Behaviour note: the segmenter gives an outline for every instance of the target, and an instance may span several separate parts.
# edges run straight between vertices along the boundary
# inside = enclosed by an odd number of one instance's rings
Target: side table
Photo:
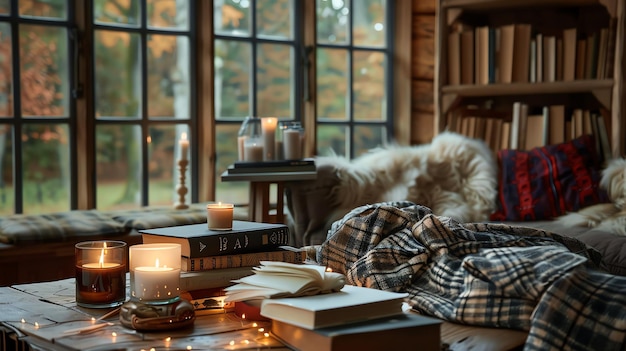
[[[250,182],[249,200],[249,221],[272,223],[284,223],[284,183],[316,179],[317,175],[317,171],[299,172],[282,171],[278,172],[246,173],[230,174],[226,170],[221,176],[221,181],[246,181]],[[270,184],[276,184],[277,191],[276,192],[277,203],[275,215],[270,213]]]

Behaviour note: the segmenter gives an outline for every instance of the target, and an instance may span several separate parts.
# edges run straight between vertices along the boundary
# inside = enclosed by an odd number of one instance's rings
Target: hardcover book
[[[186,271],[199,271],[220,269],[240,267],[251,267],[258,266],[263,261],[276,261],[292,263],[303,263],[306,259],[306,252],[301,249],[288,246],[280,246],[277,250],[246,253],[227,255],[221,255],[193,258],[182,256],[181,263],[181,270]]]
[[[437,351],[441,349],[440,342],[440,320],[423,316],[413,313],[403,313],[395,316],[357,323],[347,324],[313,330],[299,327],[295,325],[275,320],[272,321],[271,333],[277,338],[295,349],[302,351],[341,351],[364,350],[398,350],[413,349],[427,351]]]
[[[331,293],[299,297],[276,298],[264,299],[261,304],[261,315],[270,319],[298,326],[307,329],[316,329],[364,321],[402,314],[402,305],[407,294],[362,287],[347,285],[341,291]]]
[[[289,228],[284,224],[274,224],[234,220],[232,230],[210,230],[206,223],[139,230],[144,243],[181,243],[181,254],[186,257],[193,258],[230,254],[266,251],[275,249],[283,245],[287,245],[289,241]]]

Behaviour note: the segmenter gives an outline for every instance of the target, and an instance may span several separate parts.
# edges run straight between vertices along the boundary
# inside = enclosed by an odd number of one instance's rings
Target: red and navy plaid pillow
[[[498,208],[491,216],[491,220],[504,221],[527,221],[551,219],[588,206],[609,201],[606,192],[599,187],[601,172],[600,157],[596,151],[593,136],[585,135],[568,142],[536,148],[528,151],[514,150],[499,150],[498,155],[499,177]]]

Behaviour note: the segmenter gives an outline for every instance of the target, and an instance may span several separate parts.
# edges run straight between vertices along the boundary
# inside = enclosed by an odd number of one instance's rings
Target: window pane
[[[359,0],[358,5],[353,7],[354,17],[354,26],[353,31],[354,45],[360,46],[377,47],[385,47],[385,35],[386,23],[385,23],[387,0]]]
[[[251,47],[249,43],[221,40],[215,40],[215,83],[216,119],[223,118],[230,118],[234,117],[241,118],[250,115],[250,86],[251,64]]]
[[[23,128],[22,139],[23,152],[22,157],[23,187],[24,213],[46,213],[70,210],[70,177],[69,134],[68,124],[25,124]]]
[[[19,0],[19,15],[26,17],[37,17],[61,19],[67,19],[67,0],[49,0],[45,1],[37,0]]]
[[[316,0],[317,24],[317,39],[318,43],[327,44],[347,44],[349,41],[349,12],[350,0],[338,1]]]
[[[177,128],[184,128],[188,136],[187,126],[177,126],[169,124],[150,127],[148,143],[149,155],[148,165],[149,179],[149,205],[157,205],[172,206],[178,199],[178,195],[176,192],[180,175],[179,168],[177,163],[180,157],[180,151],[176,144],[177,137],[181,132],[177,132]],[[187,167],[185,185],[188,189],[185,199],[186,203],[190,203],[190,190],[189,167]]]
[[[138,25],[140,22],[140,2],[135,0],[130,1],[108,0],[94,0],[94,19],[96,23],[120,24],[133,25]]]
[[[291,63],[293,62],[292,51],[291,46],[270,44],[262,44],[258,46],[257,63],[257,91],[258,117],[264,117],[273,116],[282,117],[286,116],[289,117],[293,116],[293,97],[291,93],[293,90],[293,79]]]
[[[147,0],[148,22],[148,26],[155,28],[171,28],[183,30],[188,29],[189,7],[188,1],[182,0]]]
[[[0,14],[9,14],[10,12],[11,7],[10,4],[10,0],[0,0]]]
[[[386,119],[385,110],[386,106],[385,83],[385,54],[381,52],[355,51],[353,55],[354,61],[353,81],[354,111],[354,120],[382,121]]]
[[[259,0],[256,2],[257,12],[257,36],[276,39],[293,39],[293,30],[292,26],[293,20],[293,0]]]
[[[237,181],[222,182],[220,176],[227,168],[231,164],[237,160],[237,135],[240,125],[238,124],[223,124],[217,124],[215,133],[217,154],[216,159],[216,200],[224,202],[228,202],[238,204],[243,204],[248,202],[248,195],[249,183]]]
[[[148,40],[148,102],[148,113],[150,117],[167,117],[190,118],[190,95],[189,68],[190,64],[189,51],[189,42],[188,37],[168,35],[149,35]]]
[[[141,108],[140,91],[140,66],[139,35],[116,31],[96,30],[95,35],[95,69],[96,117],[103,117],[111,116],[120,117],[137,117]]]
[[[13,131],[11,125],[5,124],[0,126],[0,215],[14,214],[14,199],[13,168],[13,158],[12,154],[13,150]]]
[[[141,192],[140,184],[142,173],[141,150],[140,146],[141,138],[141,131],[138,125],[101,125],[96,125],[96,170],[97,208],[103,210],[136,208],[140,206]]]
[[[65,28],[45,26],[24,25],[20,27],[20,51],[21,103],[23,116],[65,116],[69,114],[68,106],[69,102],[68,53],[67,32]]]
[[[375,148],[384,145],[386,141],[386,129],[384,126],[372,125],[358,125],[354,127],[354,157],[358,156],[373,148]]]
[[[348,154],[346,150],[349,150],[349,129],[344,125],[317,125],[317,154],[322,156],[327,155],[335,154],[344,156]]]
[[[13,96],[12,85],[13,87],[12,76],[13,68],[11,51],[11,31],[9,23],[0,23],[0,117],[13,117]]]
[[[250,14],[250,0],[214,0],[214,30],[216,34],[220,34],[238,36],[250,36],[251,21]]]
[[[318,120],[328,119],[341,120],[347,120],[349,103],[350,99],[348,85],[349,73],[348,64],[348,51],[340,49],[317,49],[317,110]]]

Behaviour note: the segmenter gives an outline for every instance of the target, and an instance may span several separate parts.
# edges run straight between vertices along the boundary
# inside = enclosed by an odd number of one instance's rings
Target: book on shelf
[[[500,27],[498,59],[499,73],[498,78],[498,82],[503,83],[511,83],[513,80],[514,45],[515,41],[515,24],[511,24],[509,25],[505,25]]]
[[[396,316],[402,313],[402,305],[408,294],[392,292],[369,288],[349,285],[345,285],[340,291],[331,293],[300,297],[275,298],[263,299],[261,305],[261,315],[276,321],[287,323],[307,329],[315,329],[353,323],[391,316]]]
[[[223,288],[234,284],[233,281],[253,274],[252,267],[239,267],[235,268],[230,268],[214,270],[197,271],[191,272],[181,271],[180,278],[179,287],[181,291],[193,291],[207,289]]]
[[[547,134],[547,130],[545,126],[545,121],[548,117],[547,114],[529,114],[527,117],[525,142],[522,149],[528,150],[546,145],[545,141],[545,137]]]
[[[142,236],[143,243],[180,243],[182,256],[193,258],[218,255],[264,251],[268,251],[289,243],[289,229],[287,225],[234,220],[231,230],[210,230],[205,223],[139,230]]]
[[[255,170],[259,168],[278,168],[296,166],[315,166],[315,162],[313,158],[303,158],[305,159],[291,160],[283,160],[261,161],[257,162],[241,161],[237,161],[233,163],[232,168],[241,169],[246,169]]]
[[[474,30],[465,30],[461,32],[461,40],[460,57],[464,58],[460,59],[461,83],[464,84],[474,84],[474,62],[475,58],[474,43]]]
[[[586,56],[587,46],[587,40],[584,38],[578,38],[577,41],[576,55],[575,78],[577,80],[581,80],[585,79]]]
[[[453,85],[459,85],[461,82],[461,32],[455,31],[448,34],[448,48],[447,52],[448,56],[448,84]]]
[[[594,114],[597,123],[598,133],[596,137],[600,138],[601,150],[601,154],[603,157],[605,162],[612,158],[612,151],[610,145],[608,130],[607,125],[605,118],[602,114]]]
[[[308,264],[297,264],[275,261],[262,261],[261,265],[253,268],[254,274],[234,281],[235,284],[226,288],[228,301],[250,301],[283,297],[300,297],[339,291],[345,284],[345,275],[327,271],[324,266]]]
[[[569,28],[563,30],[563,81],[572,81],[576,79],[576,62],[577,54],[576,56],[577,46],[577,27]]]
[[[279,246],[276,250],[247,253],[234,254],[230,255],[218,255],[193,258],[182,256],[181,261],[181,270],[186,271],[195,271],[212,270],[228,268],[245,267],[252,267],[260,265],[262,261],[276,261],[292,263],[303,263],[306,259],[306,251],[302,249],[289,246]]]
[[[271,332],[274,336],[286,344],[300,351],[341,351],[364,350],[402,350],[414,348],[425,351],[437,351],[441,349],[440,340],[440,320],[413,313],[403,313],[393,316],[357,323],[353,323],[311,330],[277,320],[272,320]]]
[[[529,82],[530,55],[531,37],[531,25],[527,24],[515,24],[514,43],[513,51],[512,78],[512,82]]]
[[[565,136],[564,132],[565,126],[565,105],[550,105],[548,113],[548,131],[549,136],[548,139],[548,144],[559,144],[565,142]]]

